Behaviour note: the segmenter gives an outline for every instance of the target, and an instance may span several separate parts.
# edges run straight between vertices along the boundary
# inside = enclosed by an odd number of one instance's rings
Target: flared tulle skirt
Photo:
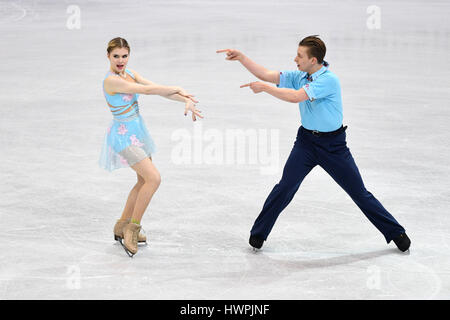
[[[110,124],[105,134],[99,161],[99,166],[111,172],[116,169],[129,167],[150,156],[156,152],[156,147],[152,138],[146,127],[144,120],[138,112],[137,114],[125,119],[113,119]]]

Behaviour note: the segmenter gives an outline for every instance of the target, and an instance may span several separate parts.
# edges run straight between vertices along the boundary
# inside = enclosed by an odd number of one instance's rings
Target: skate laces
[[[143,228],[141,226],[140,228],[135,230],[133,233],[133,241],[137,243],[138,241],[139,234],[141,229]]]

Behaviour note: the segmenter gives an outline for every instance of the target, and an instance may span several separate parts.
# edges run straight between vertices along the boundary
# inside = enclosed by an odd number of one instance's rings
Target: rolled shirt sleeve
[[[302,87],[308,95],[310,102],[318,99],[325,98],[334,94],[340,89],[339,82],[337,78],[332,76],[322,76],[313,81],[306,84]]]
[[[287,88],[294,89],[298,90],[299,88],[298,83],[299,85],[299,79],[303,76],[304,72],[300,71],[293,70],[289,70],[287,71],[281,71],[280,74],[280,83],[276,85],[279,88]]]
[[[340,83],[338,77],[326,67],[322,67],[321,69],[311,75],[308,81],[308,75],[305,71],[296,70],[282,71],[280,74],[278,88],[285,88],[297,90],[304,89],[308,97],[307,100],[298,103],[301,117],[301,122],[304,127],[311,130],[316,130],[324,132],[329,132],[338,129],[342,124],[343,117],[341,92]]]

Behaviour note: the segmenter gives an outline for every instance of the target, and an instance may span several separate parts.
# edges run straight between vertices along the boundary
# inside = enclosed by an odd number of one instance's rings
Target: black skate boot
[[[411,242],[409,238],[406,234],[407,233],[403,233],[394,239],[393,240],[396,245],[400,251],[404,252],[408,250],[410,246]]]
[[[256,249],[260,249],[262,247],[264,240],[256,236],[251,235],[249,239],[249,243],[256,251]]]

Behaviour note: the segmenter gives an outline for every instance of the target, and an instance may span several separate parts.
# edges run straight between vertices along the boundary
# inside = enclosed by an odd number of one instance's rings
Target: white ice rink
[[[2,145],[0,169],[0,299],[450,299],[450,132],[450,79],[449,74],[450,26],[448,1],[299,1],[295,0],[251,1],[82,1],[0,0],[1,59],[0,96],[0,141]],[[297,69],[294,60],[299,40],[308,35],[319,34],[327,45],[326,59],[341,81],[348,143],[367,187],[405,228],[412,242],[410,255],[400,253],[393,242],[389,245],[342,189],[318,166],[306,178],[291,203],[280,216],[262,251],[254,253],[248,245],[249,231],[266,198],[279,179],[301,121],[297,105],[280,101],[265,93],[257,94],[239,86],[256,79],[237,62],[226,61],[216,50],[237,47],[252,59],[272,70]],[[140,111],[159,149],[153,159],[162,176],[162,183],[141,221],[150,241],[131,260],[113,238],[113,229],[137,176],[129,167],[110,173],[97,166],[101,143],[112,116],[104,100],[101,84],[110,64],[106,57],[107,42],[118,35],[127,39],[132,49],[128,66],[156,83],[181,86],[198,97],[205,119],[195,123],[183,114],[184,104],[155,96],[139,96]],[[265,133],[266,139],[274,131],[276,164],[274,172],[263,172],[262,161],[209,162],[202,158],[191,164],[179,164],[173,154],[180,142],[173,138],[181,132],[191,139],[192,148],[206,153],[211,133],[225,140],[228,133],[240,130]],[[263,147],[271,145],[258,135]],[[230,150],[223,149],[224,160]]]

